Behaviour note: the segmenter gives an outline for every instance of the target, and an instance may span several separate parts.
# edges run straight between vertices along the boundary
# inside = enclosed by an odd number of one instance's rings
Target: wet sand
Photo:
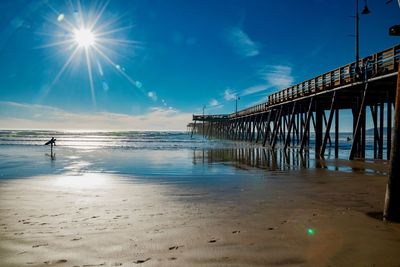
[[[0,266],[207,266],[400,266],[400,224],[385,223],[376,218],[382,210],[387,177],[363,172],[346,172],[323,169],[303,169],[305,170],[267,172],[249,170],[248,177],[242,177],[246,182],[234,182],[216,186],[193,186],[189,184],[144,182],[134,177],[100,173],[65,174],[0,181]]]

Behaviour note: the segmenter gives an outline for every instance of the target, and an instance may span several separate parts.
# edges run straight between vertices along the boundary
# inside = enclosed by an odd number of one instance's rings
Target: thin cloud
[[[294,77],[292,75],[292,69],[290,66],[284,65],[267,65],[260,69],[259,74],[261,78],[261,79],[265,80],[267,85],[276,89],[283,89],[292,85],[294,81]]]
[[[229,101],[236,99],[237,95],[237,93],[231,89],[228,88],[227,90],[226,88],[223,94],[224,100]]]
[[[219,101],[215,99],[211,99],[208,104],[207,110],[208,109],[215,109],[222,108],[223,106]]]
[[[292,67],[285,65],[267,65],[258,70],[257,74],[262,82],[252,86],[246,88],[237,92],[230,89],[229,88],[225,90],[223,95],[225,100],[228,101],[235,100],[239,95],[240,97],[256,95],[252,97],[260,96],[260,98],[246,105],[247,107],[256,105],[267,101],[266,96],[267,92],[271,92],[284,89],[292,85],[294,81],[294,78],[292,74]]]
[[[164,107],[150,108],[147,113],[140,115],[132,115],[108,112],[84,113],[79,113],[71,112],[61,109],[48,106],[11,102],[0,102],[0,129],[43,129],[62,130],[66,129],[79,130],[185,130],[187,123],[191,121],[192,114],[181,112],[171,107],[169,108]]]
[[[227,31],[227,39],[229,43],[233,48],[235,53],[236,53],[241,56],[246,57],[253,57],[259,55],[260,51],[259,44],[250,39],[250,38],[247,33],[246,33],[239,27],[233,27]]]
[[[240,95],[243,96],[251,95],[257,93],[262,92],[268,89],[268,85],[266,84],[260,84],[262,85],[257,85],[249,87],[243,90]]]
[[[219,102],[215,99],[211,99],[209,102],[209,106],[214,107],[214,106],[218,106],[219,104]]]

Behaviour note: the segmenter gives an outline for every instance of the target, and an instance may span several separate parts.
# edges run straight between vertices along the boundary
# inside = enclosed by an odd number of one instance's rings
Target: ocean
[[[150,131],[146,132],[132,131],[127,132],[49,131],[15,130],[2,130],[0,134],[0,178],[16,178],[37,175],[67,173],[103,172],[150,177],[174,177],[178,179],[190,175],[204,176],[208,174],[217,174],[226,175],[242,171],[244,166],[268,169],[274,168],[283,169],[315,166],[312,147],[314,143],[311,135],[311,147],[308,151],[307,163],[303,165],[295,149],[286,154],[278,149],[274,152],[255,144],[222,140],[209,140],[197,135],[192,136],[186,132],[158,132]],[[345,159],[349,156],[351,141],[347,140],[351,133],[341,133],[339,141],[340,152],[339,157]],[[373,135],[367,135],[367,146],[366,157],[371,159],[373,155]],[[56,144],[51,155],[50,147],[43,144],[53,137],[57,139]],[[326,150],[326,159],[332,159],[334,155],[333,147]]]

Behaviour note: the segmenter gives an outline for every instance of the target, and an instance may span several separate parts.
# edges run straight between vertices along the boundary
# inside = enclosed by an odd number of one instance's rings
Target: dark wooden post
[[[194,125],[192,126],[191,137],[192,138],[193,137],[193,133],[196,129],[196,122],[198,121],[194,120]]]
[[[336,108],[335,113],[335,158],[338,158],[339,150],[339,110],[340,109]]]
[[[365,104],[362,108],[361,123],[361,134],[360,153],[360,157],[364,159],[365,159],[366,140],[366,108]]]
[[[379,148],[378,157],[379,159],[383,159],[383,142],[384,124],[384,104],[381,100],[380,106],[380,110],[379,127],[379,134],[380,138],[379,143]]]
[[[377,124],[377,105],[374,104],[370,106],[371,114],[372,119],[374,124],[374,143],[373,147],[374,153],[374,159],[377,159],[377,149],[379,141],[379,134]]]
[[[315,136],[315,156],[316,158],[320,158],[323,134],[323,114],[322,114],[324,111],[321,107],[319,103],[317,101],[316,105],[316,109]]]
[[[392,126],[391,128],[392,121],[392,117],[391,113],[392,109],[392,105],[390,101],[387,104],[387,159],[390,160],[391,142],[391,136]]]
[[[332,96],[329,117],[328,121],[326,121],[325,114],[324,117],[326,127],[325,134],[323,141],[322,146],[320,150],[320,157],[323,158],[324,158],[324,154],[328,139],[330,140],[330,131],[334,113],[335,112],[336,90]],[[324,110],[323,113],[324,114]]]
[[[395,102],[394,122],[393,129],[392,141],[391,146],[391,152],[389,174],[386,192],[385,201],[384,211],[383,215],[385,220],[399,221],[400,219],[400,157],[400,96],[400,66],[398,69],[397,86]]]
[[[350,155],[349,159],[351,160],[355,159],[354,158],[356,154],[358,157],[362,156],[361,153],[361,137],[362,133],[361,133],[363,121],[365,110],[365,101],[367,93],[368,85],[368,83],[365,83],[365,87],[362,96],[361,104],[357,105],[359,108],[358,115],[356,110],[353,114],[353,124],[355,121],[355,128],[353,132],[353,141],[350,153]]]

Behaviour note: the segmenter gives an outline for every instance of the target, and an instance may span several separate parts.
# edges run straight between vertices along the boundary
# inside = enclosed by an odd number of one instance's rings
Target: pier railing
[[[267,101],[263,103],[226,115],[193,115],[193,120],[201,121],[222,120],[230,119],[249,115],[266,111],[270,106],[282,103],[321,92],[327,91],[346,85],[362,81],[364,76],[369,79],[396,72],[400,61],[400,45],[395,46],[384,50],[364,58],[358,62],[360,71],[360,73],[356,73],[356,62],[353,62],[323,74],[281,90],[268,96]]]
[[[229,115],[227,114],[219,114],[217,115],[193,115],[193,121],[223,121],[229,118]]]
[[[387,49],[370,56],[364,58],[360,60],[359,65],[361,70],[360,74],[356,74],[356,62],[354,62],[300,83],[275,93],[271,94],[268,98],[268,104],[275,104],[300,97],[323,91],[328,90],[359,81],[363,78],[360,75],[366,75],[370,78],[394,72],[400,57],[400,45],[397,46]]]

